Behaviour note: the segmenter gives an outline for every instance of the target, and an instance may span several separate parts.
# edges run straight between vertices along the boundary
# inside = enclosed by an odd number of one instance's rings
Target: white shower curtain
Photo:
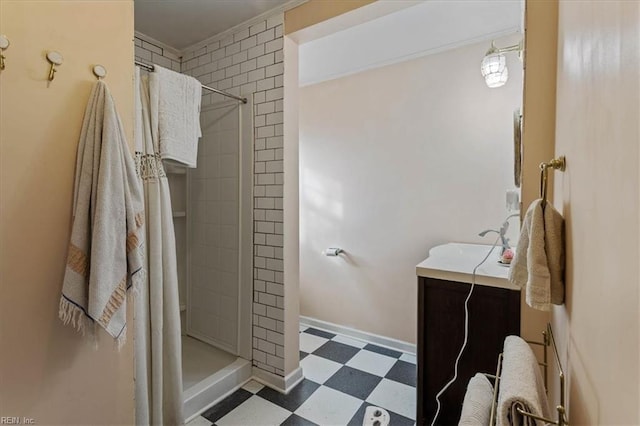
[[[169,188],[167,179],[158,150],[157,118],[151,108],[148,77],[140,75],[140,69],[136,67],[135,79],[136,105],[135,139],[136,145],[136,166],[143,181],[146,215],[147,282],[137,296],[135,306],[135,369],[136,425],[184,425],[183,412],[181,349],[181,335],[175,240]]]

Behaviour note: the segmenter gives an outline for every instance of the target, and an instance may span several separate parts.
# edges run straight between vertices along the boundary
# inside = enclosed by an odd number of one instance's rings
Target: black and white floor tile
[[[366,408],[372,404],[388,411],[391,417],[390,426],[415,425],[416,397],[416,361],[414,356],[347,337],[312,328],[301,327],[300,340],[300,357],[305,379],[286,396],[254,381],[250,382],[188,424],[188,426],[233,425],[249,426],[278,425],[361,426]]]

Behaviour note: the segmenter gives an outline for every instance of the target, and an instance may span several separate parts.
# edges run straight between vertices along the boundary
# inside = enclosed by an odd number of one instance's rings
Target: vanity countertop
[[[458,282],[472,283],[473,268],[482,261],[491,248],[491,245],[456,243],[449,243],[432,248],[429,252],[429,257],[416,266],[416,272],[419,277],[426,277]],[[496,245],[484,264],[477,269],[476,276],[476,284],[513,290],[521,290],[508,281],[509,267],[498,264],[500,247]]]

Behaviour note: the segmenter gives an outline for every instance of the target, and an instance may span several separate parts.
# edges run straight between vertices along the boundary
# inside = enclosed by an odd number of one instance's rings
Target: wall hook
[[[51,51],[46,54],[47,61],[51,64],[48,76],[48,81],[53,81],[55,74],[57,71],[55,67],[61,65],[63,62],[63,55],[55,51]]]
[[[98,65],[94,65],[92,69],[93,73],[97,78],[99,80],[100,80],[105,77],[107,73],[106,68],[105,69],[102,65],[96,64]]]
[[[10,43],[9,39],[4,35],[0,35],[0,71],[5,69],[5,61],[4,50],[5,50],[9,47]]]

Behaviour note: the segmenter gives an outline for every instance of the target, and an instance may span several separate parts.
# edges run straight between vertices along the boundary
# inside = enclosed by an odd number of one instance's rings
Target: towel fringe
[[[59,305],[59,317],[64,325],[70,325],[84,336],[89,335],[93,343],[94,349],[98,350],[98,344],[96,323],[86,316],[83,310],[63,297],[61,297]],[[133,303],[140,294],[142,285],[145,285],[147,277],[146,269],[142,269],[135,274],[131,279],[131,287],[127,293]],[[125,345],[127,337],[127,326],[125,326],[116,340],[118,352]]]
[[[73,328],[74,328],[84,336],[88,328],[87,323],[89,320],[81,309],[77,306],[71,303],[63,297],[61,297],[59,307],[59,317],[65,325],[71,324]]]

